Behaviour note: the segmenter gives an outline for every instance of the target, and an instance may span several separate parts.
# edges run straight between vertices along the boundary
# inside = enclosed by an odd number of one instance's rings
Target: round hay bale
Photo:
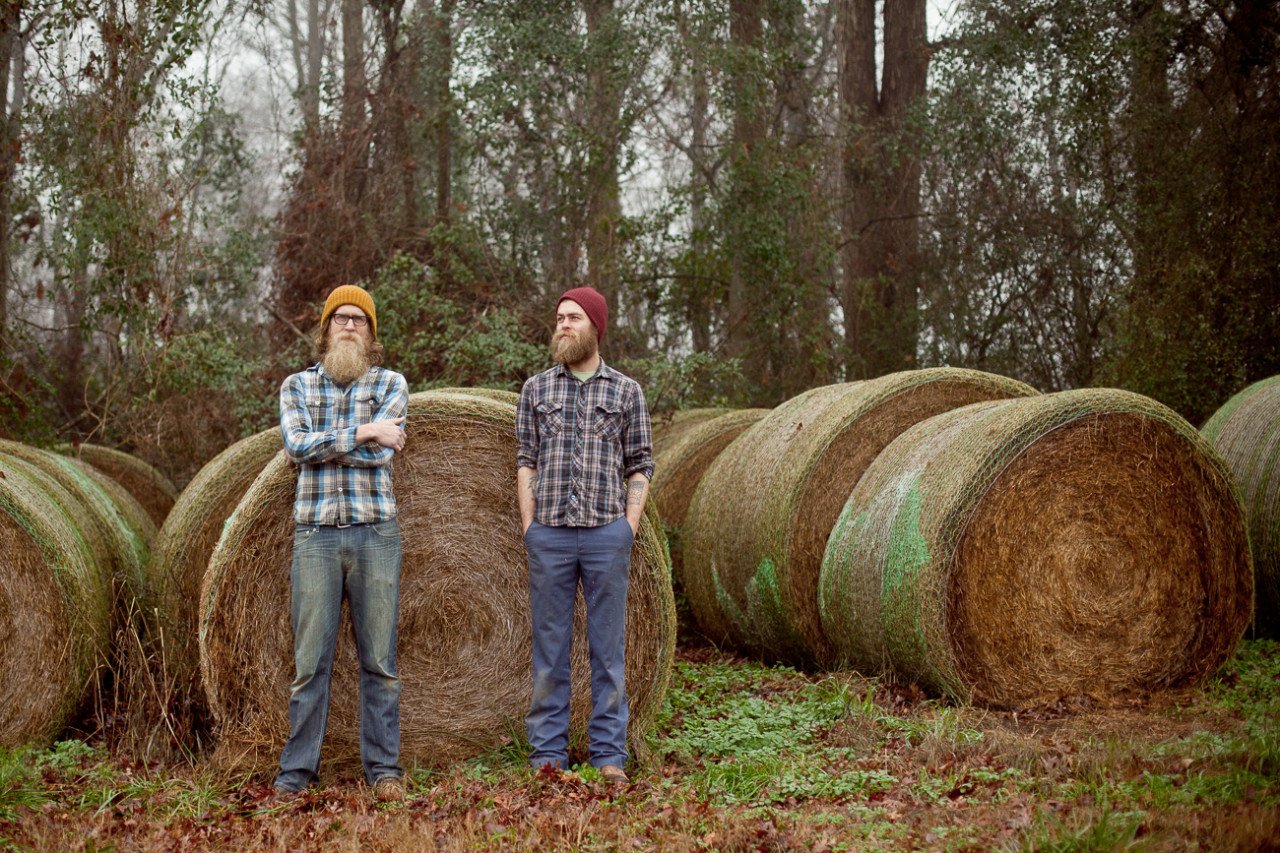
[[[1280,375],[1250,385],[1226,402],[1202,428],[1202,433],[1219,453],[1234,476],[1246,511],[1255,575],[1255,601],[1253,632],[1260,637],[1280,638]]]
[[[733,409],[720,407],[722,408],[698,408],[681,410],[654,415],[652,421],[653,451],[655,455],[665,450],[669,443],[677,440],[683,432],[700,424],[733,411]]]
[[[399,668],[402,685],[402,759],[407,765],[442,765],[483,752],[523,733],[523,721],[531,696],[531,639],[527,569],[515,496],[515,406],[470,395],[427,391],[410,396],[406,449],[395,461],[394,480],[404,547],[399,624]],[[230,518],[205,575],[200,630],[201,665],[208,701],[218,726],[217,763],[263,766],[275,761],[287,734],[288,689],[293,673],[289,606],[295,472],[282,454],[268,463]],[[631,703],[631,743],[638,751],[661,706],[674,653],[674,607],[664,541],[647,516],[633,551],[627,622],[627,685]],[[349,629],[342,629],[334,671],[326,753],[339,763],[356,761],[358,750],[357,663]],[[589,709],[585,629],[580,599],[575,627],[573,731],[582,738]]]
[[[5,664],[0,669],[0,745],[50,744],[89,694],[97,669],[107,661],[111,607],[110,593],[75,517],[67,511],[78,501],[54,480],[26,462],[7,455],[0,460],[0,547],[4,554],[4,571],[0,573],[0,648],[4,648]]]
[[[155,542],[150,575],[154,578],[167,642],[167,661],[177,683],[190,683],[199,677],[198,622],[201,583],[210,559],[226,522],[249,487],[269,461],[282,450],[282,436],[279,428],[272,428],[232,444],[207,463],[186,486],[171,509]]]
[[[1248,621],[1252,603],[1252,576],[1243,514],[1224,464],[1189,424],[1156,401],[1128,392],[1098,389],[979,404],[935,417],[907,431],[879,455],[853,491],[829,540],[819,589],[824,624],[845,662],[868,673],[884,668],[952,698],[1000,707],[1015,707],[1084,694],[1100,697],[1199,684],[1232,652]]]
[[[674,581],[677,591],[683,588],[681,549],[681,533],[693,494],[707,469],[719,454],[741,433],[768,413],[769,409],[746,409],[727,413],[711,419],[698,422],[669,443],[655,461],[655,473],[651,487],[651,505],[655,506],[669,536]]]
[[[832,660],[832,648],[822,629],[817,594],[822,557],[830,531],[853,486],[879,452],[907,428],[934,415],[978,401],[1037,394],[1024,383],[972,370],[936,368],[891,374],[873,380],[819,387],[787,401],[742,434],[714,460],[695,493],[685,526],[683,563],[687,594],[696,618],[709,637],[726,640],[761,656],[808,666],[824,666]]]
[[[517,405],[520,398],[520,393],[508,390],[482,387],[447,387],[447,388],[432,389],[441,392],[471,395]]]
[[[145,571],[149,558],[149,545],[156,531],[150,520],[130,496],[103,475],[77,460],[16,442],[0,439],[0,454],[25,461],[56,481],[88,512],[84,517],[86,539],[99,566],[113,579],[117,598],[130,597],[136,600],[144,600],[148,586]]]
[[[156,528],[162,525],[178,494],[171,482],[155,468],[139,458],[115,449],[88,443],[82,443],[72,448],[64,448],[69,454],[90,464],[121,484],[146,510]]]

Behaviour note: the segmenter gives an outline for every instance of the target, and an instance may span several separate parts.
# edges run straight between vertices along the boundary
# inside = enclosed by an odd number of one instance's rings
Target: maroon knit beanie
[[[597,342],[602,343],[605,336],[609,311],[605,297],[592,287],[577,287],[563,293],[557,303],[557,310],[560,303],[566,300],[572,300],[582,307],[595,328],[597,333]]]

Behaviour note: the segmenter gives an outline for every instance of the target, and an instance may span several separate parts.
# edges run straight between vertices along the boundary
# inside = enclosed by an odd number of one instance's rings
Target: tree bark
[[[448,223],[451,219],[453,105],[451,82],[453,67],[453,52],[452,29],[455,0],[439,0],[435,29],[438,57],[436,72],[435,152],[436,156],[436,219],[442,223]]]
[[[588,218],[586,231],[587,281],[612,303],[616,301],[619,271],[617,230],[621,214],[618,172],[618,154],[622,141],[620,137],[621,84],[612,62],[608,42],[611,18],[615,13],[614,0],[583,0],[592,63],[588,77],[589,95],[588,135],[590,140]]]
[[[17,125],[20,108],[21,79],[11,79],[11,71],[17,70],[15,76],[21,75],[20,53],[22,49],[20,33],[21,3],[17,0],[5,0],[0,6],[0,338],[4,338],[8,327],[8,298],[11,287],[10,252],[14,167],[17,160]],[[12,80],[16,94],[11,99],[9,91]]]
[[[730,0],[730,41],[738,56],[730,86],[737,103],[732,122],[732,159],[737,166],[748,167],[753,154],[763,142],[767,128],[765,94],[753,69],[755,54],[760,50],[763,33],[762,0]],[[728,311],[725,333],[725,352],[728,356],[742,359],[745,367],[750,368],[753,363],[750,354],[754,347],[750,314],[749,275],[748,263],[741,250],[742,241],[735,239],[730,247]]]
[[[846,367],[849,378],[864,378],[911,367],[915,362],[917,293],[914,280],[919,228],[920,164],[910,145],[899,145],[909,109],[924,94],[928,60],[924,0],[886,0],[884,16],[884,66],[878,94],[875,55],[875,0],[842,0],[838,24],[840,48],[840,96],[846,130],[843,171],[844,195],[842,254],[843,277],[842,300],[845,319]]]

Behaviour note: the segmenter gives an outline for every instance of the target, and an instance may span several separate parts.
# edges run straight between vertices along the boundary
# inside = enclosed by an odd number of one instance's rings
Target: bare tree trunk
[[[710,122],[710,88],[701,41],[688,31],[686,19],[677,3],[677,14],[681,28],[682,44],[690,56],[690,83],[692,92],[690,120],[690,150],[691,172],[690,217],[695,255],[700,258],[707,254],[708,213],[707,200],[711,190],[705,158],[707,154]],[[694,350],[703,353],[711,349],[711,307],[708,295],[709,285],[699,282],[693,286],[687,310]]]
[[[849,378],[876,376],[913,365],[916,345],[914,266],[918,248],[920,165],[908,147],[891,144],[904,129],[904,120],[913,102],[924,94],[928,58],[923,0],[885,0],[884,70],[878,95],[875,55],[875,0],[842,0],[838,24],[840,51],[840,95],[847,135],[844,155],[843,276],[842,297]]]
[[[745,57],[760,48],[763,33],[762,16],[762,0],[730,0],[730,42],[742,55],[737,64],[736,78],[731,84],[738,102],[732,121],[732,157],[736,164],[748,164],[754,152],[764,140],[767,125],[763,91],[750,68],[754,64]],[[746,259],[740,250],[730,246],[730,275],[725,347],[726,356],[744,358],[744,365],[750,366],[753,362],[748,356],[753,347],[748,277],[750,273]],[[735,245],[741,246],[741,241],[734,240]]]
[[[11,286],[10,252],[14,167],[17,161],[17,122],[20,109],[21,75],[21,52],[20,23],[21,3],[16,0],[5,0],[0,6],[0,338],[4,338],[8,323],[8,297]],[[13,80],[15,95],[10,97],[11,70],[17,71]]]
[[[603,29],[606,33],[614,10],[614,0],[583,0],[593,59],[589,75],[589,95],[588,134],[591,141],[590,172],[586,250],[588,265],[588,282],[613,303],[617,293],[619,270],[617,239],[617,229],[621,213],[618,174],[618,154],[621,143],[620,113],[621,103],[620,83],[611,65],[607,43],[601,44]]]
[[[301,100],[303,108],[305,126],[309,137],[319,131],[320,79],[322,70],[323,42],[321,25],[320,0],[307,0],[307,13],[306,60],[307,78],[301,84]]]
[[[452,202],[452,135],[453,103],[451,89],[451,80],[453,69],[453,52],[452,29],[455,0],[440,0],[435,23],[438,58],[436,73],[435,151],[436,155],[436,217],[439,222],[446,223],[450,221]]]
[[[344,198],[349,205],[358,205],[364,194],[368,174],[366,121],[367,79],[365,68],[365,34],[363,14],[365,0],[342,0],[343,74],[343,86],[339,140],[347,167],[341,170]]]

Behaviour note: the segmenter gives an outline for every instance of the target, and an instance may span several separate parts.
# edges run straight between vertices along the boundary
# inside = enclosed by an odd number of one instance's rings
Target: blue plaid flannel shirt
[[[394,451],[369,441],[357,447],[355,438],[358,425],[405,416],[409,392],[403,375],[374,365],[359,379],[344,388],[331,380],[319,364],[288,377],[282,385],[280,395],[281,425],[286,456],[299,467],[294,513],[295,523],[310,525],[342,525],[380,522],[396,517],[397,509],[392,486],[392,462]]]
[[[642,390],[636,381],[602,363],[594,376],[581,383],[562,363],[525,381],[516,414],[517,466],[535,469],[535,520],[546,526],[596,527],[615,521],[626,513],[625,479],[638,472],[651,479],[654,471],[651,422]]]

